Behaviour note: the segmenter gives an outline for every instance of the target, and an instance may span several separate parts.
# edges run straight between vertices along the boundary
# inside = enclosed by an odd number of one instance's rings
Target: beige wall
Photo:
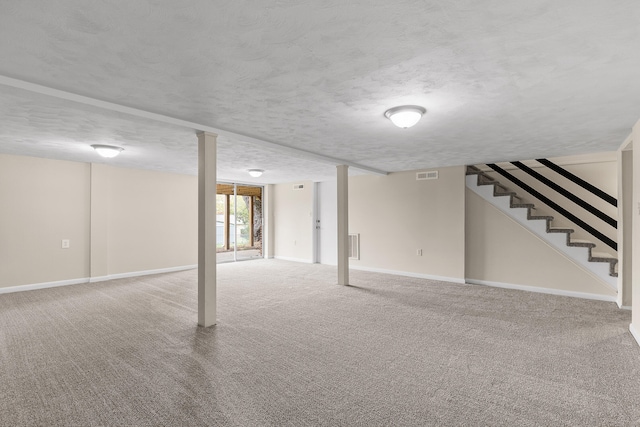
[[[0,287],[104,277],[112,275],[192,265],[197,264],[197,177],[173,174],[118,168],[100,164],[91,164],[5,155],[0,156]],[[61,249],[61,239],[70,239],[70,249]]]
[[[197,210],[198,204],[197,177],[191,176],[112,167],[109,169],[108,218],[108,270],[110,275],[130,272],[151,270],[197,264]]]
[[[88,164],[0,154],[0,287],[67,280],[89,276],[90,168]],[[61,239],[70,239],[70,249],[61,249]]]
[[[636,339],[640,340],[640,144],[636,143],[640,140],[640,121],[638,121],[633,128],[632,137],[634,147],[633,152],[633,225],[632,233],[633,237],[632,248],[633,259],[632,264],[632,328],[636,335]]]
[[[416,181],[416,171],[393,173],[386,176],[368,175],[349,177],[349,233],[360,233],[360,260],[350,260],[351,266],[386,270],[464,280],[464,230],[465,176],[463,167],[439,168],[439,180]],[[422,249],[422,256],[416,254],[418,249]]]
[[[306,262],[312,262],[313,252],[313,230],[312,226],[313,218],[313,183],[309,181],[301,181],[294,184],[303,184],[305,188],[298,190],[293,189],[294,183],[278,184],[272,187],[273,191],[274,251],[275,257]]]
[[[555,290],[592,294],[615,298],[615,292],[606,284],[593,276],[476,194],[470,190],[466,190],[466,276],[469,281],[488,282],[544,288]]]

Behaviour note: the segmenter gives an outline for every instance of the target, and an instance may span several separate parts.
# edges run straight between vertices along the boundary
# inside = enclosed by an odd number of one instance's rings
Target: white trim
[[[275,259],[277,259],[287,261],[297,262],[311,264],[313,263],[312,260],[289,257],[277,256],[272,257]]]
[[[123,278],[135,277],[156,274],[166,273],[193,269],[197,268],[197,265],[189,265],[187,266],[183,266],[152,270],[116,274],[112,275],[88,278],[83,278],[41,283],[13,286],[0,288],[0,294],[34,290],[73,285],[99,282]]]
[[[388,274],[409,277],[418,278],[441,281],[457,283],[458,284],[465,284],[465,279],[457,278],[441,276],[426,274],[409,272],[393,270],[382,269],[360,266],[355,266],[352,264],[350,264],[350,269],[380,273],[384,274]]]
[[[618,308],[625,310],[632,310],[632,306],[621,306]]]
[[[167,273],[187,270],[199,268],[197,264],[195,265],[190,265],[174,267],[158,269],[141,271],[122,273],[115,274],[104,276],[93,277],[89,279],[89,283],[93,283],[111,280],[149,275]]]
[[[632,335],[638,344],[640,345],[640,334],[638,333],[632,323],[629,326],[629,329]]]
[[[0,75],[0,84],[11,87],[74,102],[92,106],[133,116],[148,119],[197,131],[210,132],[222,136],[237,138],[243,141],[260,147],[274,149],[292,156],[299,158],[318,161],[326,164],[337,165],[348,165],[356,169],[379,175],[388,175],[388,172],[359,164],[309,151],[296,148],[253,137],[171,117],[92,98],[8,77]]]
[[[603,301],[616,303],[616,296],[612,296],[588,293],[541,287],[506,283],[472,279],[466,279],[466,283],[474,285],[479,285],[495,287],[507,289],[512,289],[547,294],[579,298],[593,300]]]
[[[633,149],[633,133],[630,133],[620,146],[618,150],[621,151],[629,151]]]
[[[89,278],[81,278],[77,279],[73,279],[58,281],[37,283],[35,284],[29,284],[6,287],[0,288],[0,294],[34,290],[57,287],[80,284],[89,283]]]

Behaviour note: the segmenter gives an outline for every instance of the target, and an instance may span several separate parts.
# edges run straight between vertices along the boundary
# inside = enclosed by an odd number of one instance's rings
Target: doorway
[[[233,183],[218,183],[216,193],[216,229],[217,263],[263,258],[262,243],[263,216],[262,205],[262,187]]]

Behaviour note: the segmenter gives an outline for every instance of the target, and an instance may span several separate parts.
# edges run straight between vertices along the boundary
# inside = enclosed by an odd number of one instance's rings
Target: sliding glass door
[[[217,262],[226,262],[262,258],[262,187],[231,183],[218,183],[216,201],[217,209]]]

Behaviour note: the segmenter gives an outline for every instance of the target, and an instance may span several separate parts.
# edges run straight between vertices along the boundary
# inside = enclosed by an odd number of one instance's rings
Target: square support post
[[[348,285],[349,283],[348,225],[348,165],[337,165],[337,244],[338,270],[338,285]]]
[[[198,139],[198,325],[208,327],[216,324],[216,196],[217,188],[216,163],[217,135],[212,133],[204,132],[198,132]]]

